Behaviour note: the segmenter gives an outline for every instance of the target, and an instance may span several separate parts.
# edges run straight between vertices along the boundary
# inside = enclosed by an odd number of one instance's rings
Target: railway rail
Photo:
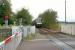
[[[62,49],[60,50],[75,50],[75,42],[74,44],[75,40],[75,37],[74,37],[60,33],[59,33],[56,31],[51,30],[44,28],[40,29],[39,29],[41,33],[41,34],[45,34],[48,39],[49,37],[50,41],[51,41],[55,42],[53,43],[57,45],[55,46],[59,46],[57,47]]]

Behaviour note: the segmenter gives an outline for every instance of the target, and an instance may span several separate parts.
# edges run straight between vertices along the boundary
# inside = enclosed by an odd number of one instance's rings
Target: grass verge
[[[35,38],[36,34],[37,33],[32,33],[28,35],[23,39],[27,40],[31,40]]]

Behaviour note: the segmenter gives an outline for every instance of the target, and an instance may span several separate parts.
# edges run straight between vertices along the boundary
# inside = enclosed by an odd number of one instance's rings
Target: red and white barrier
[[[21,41],[22,37],[22,32],[20,30],[16,30],[18,31],[11,36],[7,38],[2,42],[0,44],[0,50],[16,50],[16,49]]]
[[[13,27],[12,28],[12,36],[11,36],[7,38],[2,42],[0,44],[0,50],[16,50],[16,49],[20,43],[23,35],[25,38],[27,35],[28,34],[35,33],[35,26],[27,26],[22,28],[15,26]],[[23,30],[22,31],[22,29],[23,29]]]

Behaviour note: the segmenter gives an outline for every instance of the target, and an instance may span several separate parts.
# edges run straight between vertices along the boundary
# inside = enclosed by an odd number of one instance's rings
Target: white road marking
[[[35,39],[33,40],[28,40],[31,41],[38,41],[47,40],[51,40],[49,39]]]

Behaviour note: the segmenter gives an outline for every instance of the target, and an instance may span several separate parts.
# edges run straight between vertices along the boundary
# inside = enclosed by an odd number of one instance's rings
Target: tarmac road
[[[38,29],[35,31],[39,33],[36,34],[36,37],[32,40],[28,40],[30,41],[23,40],[16,50],[75,50],[75,38],[74,40],[75,37],[68,36],[68,35],[61,34],[57,33],[59,34],[53,34],[49,35],[39,34],[40,33]]]

